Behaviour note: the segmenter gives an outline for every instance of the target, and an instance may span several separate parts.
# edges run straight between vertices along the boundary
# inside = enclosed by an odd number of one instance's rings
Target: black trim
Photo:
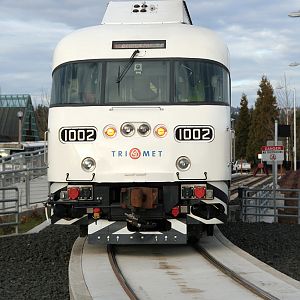
[[[183,4],[188,17],[190,24],[191,25],[193,25],[191,17],[187,6],[186,1],[183,1]]]
[[[112,49],[115,50],[137,49],[165,49],[166,47],[166,40],[125,40],[121,41],[112,41]],[[125,47],[121,47],[119,48],[114,46],[118,45],[122,45],[123,44],[131,45],[133,46]],[[163,45],[161,46],[156,47],[154,46],[149,46],[149,44],[156,44],[154,43],[161,44]],[[138,45],[142,47],[137,47]]]
[[[94,180],[95,174],[96,173],[92,173],[92,179],[88,180],[90,179],[85,180],[87,179],[82,180],[84,179],[69,179],[69,175],[71,174],[67,173],[66,174],[66,181],[69,182],[78,182],[76,181],[81,182],[90,182]]]
[[[207,185],[207,189],[212,189],[213,191],[214,198],[215,197],[217,198],[226,204],[230,203],[229,202],[229,196],[220,189],[213,185],[213,183],[209,183],[208,181]],[[223,180],[222,182],[224,182]]]
[[[169,95],[170,99],[169,104],[173,105],[176,104],[175,101],[175,87],[176,89],[175,82],[175,64],[173,61],[170,65],[170,72],[169,76],[170,80],[169,85],[170,92]]]
[[[100,105],[103,106],[104,104],[106,88],[106,84],[101,82],[100,86],[101,90]],[[105,63],[103,64],[102,65],[102,78],[104,78],[107,72],[107,64]],[[96,105],[92,105],[95,106],[99,106],[99,104],[94,104]]]
[[[173,62],[173,61],[184,60],[192,60],[190,61],[196,60],[200,60],[203,62],[208,62],[216,64],[222,67],[228,72],[229,76],[230,80],[231,79],[230,72],[228,68],[223,64],[217,61],[209,59],[203,58],[196,58],[178,57],[163,57],[159,58],[151,58],[143,59],[145,58],[140,58],[141,60],[158,61],[165,61],[165,60]],[[85,63],[96,62],[111,62],[118,61],[122,62],[122,61],[126,62],[130,58],[122,58],[118,59],[87,59],[77,60],[65,62],[55,67],[52,72],[52,76],[54,75],[53,74],[58,68],[63,66],[67,64],[74,63],[87,62]],[[139,58],[135,59],[139,61]]]
[[[123,103],[105,104],[101,104],[103,103],[97,104],[74,104],[76,103],[70,104],[54,104],[50,105],[50,108],[61,107],[121,107],[119,106],[128,107],[132,106],[137,107],[141,107],[145,106],[149,107],[153,106],[157,107],[158,106],[164,107],[163,106],[211,106],[217,106],[230,107],[230,104],[221,102],[215,103],[208,102],[194,103],[177,103],[172,100],[172,103],[168,103],[154,102],[150,104],[132,103],[131,104],[122,102]]]
[[[178,180],[191,181],[206,181],[207,179],[207,172],[204,172],[204,174],[205,178],[199,179],[201,178],[180,178],[180,172],[178,172],[176,173]]]

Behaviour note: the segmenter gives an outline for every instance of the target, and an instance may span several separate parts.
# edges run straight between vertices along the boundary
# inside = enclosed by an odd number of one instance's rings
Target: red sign
[[[282,151],[284,150],[284,146],[262,146],[261,149],[263,151],[279,151],[277,150]]]

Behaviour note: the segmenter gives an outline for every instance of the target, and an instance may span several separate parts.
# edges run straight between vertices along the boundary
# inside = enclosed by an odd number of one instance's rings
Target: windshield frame
[[[51,98],[50,107],[75,106],[138,106],[161,105],[165,106],[172,105],[206,105],[229,106],[231,105],[231,76],[228,68],[219,62],[207,59],[195,58],[188,58],[181,57],[177,58],[135,58],[135,62],[142,61],[165,61],[169,62],[169,81],[168,85],[169,91],[167,92],[169,96],[166,102],[145,102],[147,103],[137,102],[128,103],[120,102],[105,102],[106,94],[106,86],[107,64],[110,62],[114,62],[127,63],[130,58],[124,59],[96,59],[84,60],[72,61],[64,63],[58,66],[53,70],[52,75],[52,83]],[[176,102],[175,97],[175,65],[180,61],[194,61],[212,64],[221,68],[227,73],[228,79],[228,96],[229,98],[227,102],[208,101],[198,102]],[[101,90],[101,97],[99,103],[58,103],[53,101],[53,83],[54,74],[61,68],[67,65],[72,64],[77,64],[80,63],[97,63],[101,64],[102,74],[102,78],[100,86]]]

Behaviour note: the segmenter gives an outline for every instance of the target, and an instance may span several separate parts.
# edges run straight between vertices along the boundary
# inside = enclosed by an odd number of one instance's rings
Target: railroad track
[[[185,271],[180,274],[178,270],[182,269],[180,265],[173,265],[171,261],[169,262],[166,255],[164,253],[164,249],[159,248],[167,248],[164,246],[158,246],[151,254],[148,252],[147,259],[151,261],[159,261],[156,269],[168,270],[166,273],[166,277],[174,277],[175,281],[178,284],[176,277],[181,276],[179,285],[180,289],[176,293],[178,299],[202,299],[202,297],[203,289],[188,286],[184,279],[186,276]],[[192,257],[195,257],[195,261],[199,259],[197,252],[208,261],[210,265],[216,268],[242,286],[242,287],[247,289],[255,295],[262,299],[273,300],[279,300],[275,297],[252,284],[225,266],[215,259],[205,250],[198,244],[193,246],[197,250]],[[138,296],[125,278],[118,264],[116,257],[115,247],[108,246],[108,252],[109,258],[112,268],[122,287],[130,299],[134,300],[143,299],[159,299],[168,298],[171,292],[168,287],[164,286],[161,290],[168,290],[158,295],[151,297],[151,284],[143,287],[143,291]],[[243,295],[243,299],[257,299],[256,297],[246,293],[246,295]],[[171,290],[176,290],[176,284],[171,286]],[[197,286],[203,286],[200,279]],[[209,299],[214,299],[213,295],[209,295]],[[234,289],[238,289],[238,287],[233,283]],[[187,246],[189,251],[193,247]],[[138,282],[135,278],[132,282]],[[183,247],[174,247],[178,249]],[[128,249],[126,250],[128,256]],[[207,294],[211,293],[206,291]],[[135,248],[141,248],[140,246]]]
[[[235,198],[237,195],[238,190],[240,186],[249,186],[247,187],[255,186],[259,184],[262,184],[270,180],[270,177],[263,176],[263,177],[257,176],[259,177],[253,177],[253,175],[244,175],[246,176],[241,176],[234,179],[233,177],[231,188],[230,187],[231,200]]]
[[[251,178],[254,176],[251,174],[244,174],[240,175],[237,176],[233,177],[232,178],[231,182],[232,184],[236,183],[241,182],[249,178]]]
[[[258,299],[257,296],[250,292],[227,276],[222,276],[221,272],[205,258],[196,251],[190,246],[143,246],[117,246],[117,252],[110,252],[112,265],[113,269],[126,293],[130,299],[200,299],[213,299],[232,298],[233,295],[239,295],[241,299]],[[225,286],[226,290],[215,291],[215,285],[216,281],[219,286]]]
[[[130,299],[135,300],[164,299],[222,299],[227,298],[234,299],[264,299],[273,300],[282,299],[280,292],[286,294],[285,290],[292,291],[291,287],[282,287],[282,281],[275,278],[267,279],[270,275],[255,265],[259,263],[254,263],[249,268],[249,258],[240,261],[236,258],[226,264],[216,256],[220,255],[229,258],[236,256],[236,253],[228,252],[224,242],[211,246],[211,241],[216,239],[216,236],[201,238],[200,243],[193,245],[167,245],[105,246],[88,244],[85,239],[79,238],[79,249],[73,249],[69,269],[72,270],[72,260],[74,263],[74,252],[77,252],[77,264],[81,268],[74,271],[83,276],[79,278],[70,274],[70,285],[71,299]],[[250,184],[256,183],[263,178],[255,178]],[[272,292],[275,287],[279,287],[275,293]],[[236,261],[239,266],[232,266]],[[251,176],[242,178],[248,180]],[[299,299],[291,297],[286,299]],[[84,284],[79,287],[80,282]],[[80,291],[78,295],[76,289]]]
[[[178,246],[168,245],[109,246],[91,245],[83,238],[79,238],[80,248],[77,247],[77,264],[81,266],[81,270],[77,270],[76,275],[69,273],[70,283],[71,299],[138,299],[142,300],[157,299],[208,299],[212,300],[225,299],[267,299],[272,300],[283,299],[300,299],[300,290],[288,284],[274,275],[274,271],[265,272],[266,267],[259,267],[260,262],[251,257],[243,257],[237,251],[231,251],[224,241],[220,241],[215,237],[206,237],[199,243],[195,245],[184,245]],[[74,250],[71,257],[74,261]],[[82,278],[78,278],[78,274],[82,274]],[[76,270],[71,264],[70,269]],[[255,260],[253,264],[250,259]]]
[[[217,268],[222,272],[237,282],[242,286],[250,291],[262,299],[269,300],[278,300],[280,299],[276,297],[265,291],[251,282],[247,280],[229,268],[224,265],[219,261],[217,260],[198,244],[194,245],[195,249],[206,259]]]
[[[128,283],[126,279],[126,277],[125,279],[122,272],[120,269],[116,259],[115,246],[111,245],[108,245],[107,247],[107,251],[109,259],[112,269],[118,280],[125,292],[128,296],[130,300],[137,300],[139,299],[136,295],[133,290]]]

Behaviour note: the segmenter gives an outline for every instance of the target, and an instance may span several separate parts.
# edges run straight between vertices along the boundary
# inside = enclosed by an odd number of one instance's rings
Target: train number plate
[[[91,142],[96,140],[96,137],[97,133],[96,128],[92,127],[65,127],[60,129],[59,138],[60,136],[60,141],[64,143],[73,142]]]
[[[213,127],[209,126],[203,126],[199,125],[197,126],[177,126],[175,129],[175,139],[178,141],[200,141],[209,142],[213,140],[214,138],[214,131]]]

